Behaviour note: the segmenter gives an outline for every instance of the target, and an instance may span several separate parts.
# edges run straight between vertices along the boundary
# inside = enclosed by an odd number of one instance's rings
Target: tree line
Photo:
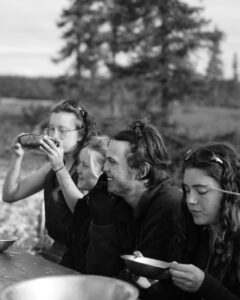
[[[71,90],[73,86],[78,94],[89,94],[83,82],[85,78],[97,80],[102,72],[108,80],[104,80],[108,85],[108,100],[113,114],[129,99],[144,110],[154,106],[164,109],[173,101],[180,101],[199,96],[206,96],[206,92],[214,91],[214,98],[220,95],[218,87],[222,87],[222,70],[220,45],[224,35],[222,31],[216,28],[210,29],[210,21],[205,19],[203,7],[191,5],[180,0],[153,0],[149,1],[139,0],[113,0],[109,1],[89,0],[71,0],[69,6],[63,10],[57,25],[61,30],[64,44],[55,61],[60,62],[68,59],[71,63],[70,72],[65,76],[62,85]],[[201,49],[205,49],[209,54],[209,63],[206,76],[200,76],[196,71],[196,66],[192,63],[191,56]]]
[[[210,29],[211,21],[204,19],[204,7],[194,6],[179,0],[152,0],[148,1],[140,0],[70,0],[68,6],[62,11],[57,24],[62,33],[63,46],[59,51],[54,60],[57,64],[67,59],[70,65],[69,72],[58,78],[42,78],[0,77],[0,96],[11,97],[49,99],[72,97],[82,99],[86,102],[99,103],[107,103],[110,108],[110,113],[114,115],[121,114],[130,106],[148,113],[152,111],[165,110],[173,101],[182,102],[195,102],[210,105],[225,105],[238,106],[239,90],[237,53],[233,57],[233,78],[229,80],[223,80],[223,68],[221,58],[221,43],[225,34],[218,28]],[[209,60],[205,75],[200,75],[196,70],[196,66],[193,62],[192,56],[203,48],[208,52]]]

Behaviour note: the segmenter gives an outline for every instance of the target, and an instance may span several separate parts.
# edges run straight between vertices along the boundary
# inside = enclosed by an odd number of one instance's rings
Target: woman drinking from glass
[[[82,192],[76,186],[78,178],[77,173],[78,155],[83,146],[92,136],[97,134],[97,130],[95,124],[89,116],[88,112],[82,107],[78,101],[72,100],[63,100],[51,108],[48,127],[45,130],[45,135],[41,141],[40,150],[47,155],[48,161],[37,170],[24,178],[20,178],[23,158],[24,154],[24,149],[15,137],[12,147],[13,157],[11,165],[6,176],[3,188],[3,201],[11,203],[25,198],[44,189],[45,215],[47,234],[55,241],[54,245],[56,249],[60,249],[64,249],[69,233],[70,225],[72,221],[73,211],[77,200],[83,196]],[[59,143],[58,147],[50,138],[57,139]],[[65,250],[60,250],[61,253]]]

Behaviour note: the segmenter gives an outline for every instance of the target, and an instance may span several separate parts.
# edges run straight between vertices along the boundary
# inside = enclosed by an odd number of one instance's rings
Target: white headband
[[[224,193],[228,194],[237,195],[235,196],[240,196],[240,193],[231,191],[224,190],[213,186],[210,186],[210,188]]]

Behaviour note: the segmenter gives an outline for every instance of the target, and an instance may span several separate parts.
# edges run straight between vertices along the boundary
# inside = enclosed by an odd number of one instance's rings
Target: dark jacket
[[[177,260],[181,263],[193,264],[205,272],[205,277],[199,290],[195,293],[188,293],[181,290],[174,286],[171,280],[160,281],[145,292],[147,294],[146,299],[159,299],[164,296],[164,299],[169,300],[206,300],[210,300],[214,299],[219,300],[235,300],[240,299],[240,266],[238,262],[239,260],[239,249],[237,250],[231,263],[224,276],[221,281],[217,279],[211,274],[214,268],[209,251],[209,232],[206,228],[202,228],[194,238],[195,242],[196,242],[195,249],[191,256],[182,255],[182,258]]]
[[[60,244],[65,245],[69,236],[71,224],[72,224],[72,220],[73,214],[69,208],[65,200],[61,190],[55,173],[51,169],[46,177],[44,187],[45,214],[46,222],[46,228],[49,236]],[[70,173],[75,184],[77,183],[77,172],[73,170],[73,174],[70,170]]]
[[[73,269],[81,273],[87,273],[88,271],[87,266],[92,264],[90,262],[88,265],[88,259],[86,255],[87,251],[89,247],[89,229],[91,224],[92,216],[91,211],[89,205],[89,200],[92,196],[97,197],[97,202],[99,199],[99,194],[104,191],[104,201],[107,196],[110,200],[115,201],[114,210],[114,214],[119,223],[124,222],[127,217],[127,220],[132,217],[132,212],[130,207],[120,198],[108,193],[106,188],[107,180],[106,176],[101,176],[98,181],[96,185],[89,194],[84,197],[83,199],[79,199],[75,207],[74,212],[72,225],[70,231],[71,231],[67,242],[67,249],[60,263],[65,266]],[[134,235],[135,238],[135,228],[129,228],[127,242],[128,240],[131,244],[133,240],[131,237]],[[123,245],[128,248],[132,246],[127,243]],[[92,191],[97,189],[97,193]]]
[[[67,244],[67,249],[62,259],[61,264],[65,266],[73,269],[81,273],[86,273],[86,251],[88,246],[89,240],[89,230],[91,219],[90,211],[88,204],[88,195],[87,195],[81,199],[79,199],[76,205],[74,210],[73,221],[71,228],[71,230]]]
[[[209,275],[213,273],[214,266],[209,252],[209,231],[205,228],[201,228],[198,241],[198,249],[192,258],[187,259],[193,264],[205,271],[205,278],[199,290],[195,295],[195,298],[189,297],[189,294],[187,299],[200,299],[204,298],[206,300],[214,299],[223,300],[235,300],[240,299],[240,272],[239,265],[238,261],[240,257],[237,248],[235,254],[231,263],[222,280],[220,281],[215,278],[211,275]]]
[[[110,276],[117,276],[125,279],[125,272],[124,263],[120,257],[123,254],[131,254],[136,250],[141,251],[144,256],[169,261],[169,251],[168,246],[170,241],[176,230],[176,222],[180,206],[182,195],[181,191],[176,187],[172,186],[168,178],[161,182],[158,186],[144,193],[139,203],[134,216],[130,207],[123,199],[118,199],[118,204],[115,213],[115,218],[114,223],[106,226],[98,226],[92,223],[90,227],[90,241],[87,253],[87,273]]]

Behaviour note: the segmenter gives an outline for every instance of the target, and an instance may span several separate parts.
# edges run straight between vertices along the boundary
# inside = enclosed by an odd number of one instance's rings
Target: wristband
[[[59,168],[55,170],[52,170],[56,173],[61,170],[66,166],[64,165]]]

